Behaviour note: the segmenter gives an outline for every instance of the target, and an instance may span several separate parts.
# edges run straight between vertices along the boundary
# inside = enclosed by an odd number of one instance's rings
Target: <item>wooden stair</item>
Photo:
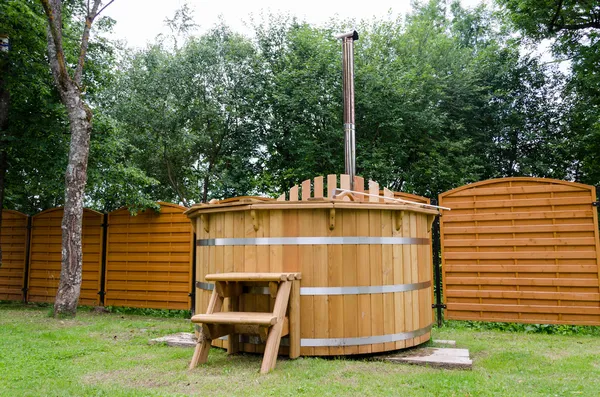
[[[299,281],[301,277],[300,273],[222,273],[220,274],[210,274],[205,277],[206,281],[214,281],[215,285],[206,313],[193,316],[191,321],[202,325],[199,339],[189,369],[195,368],[199,364],[207,362],[208,354],[212,340],[223,336],[228,335],[228,354],[237,353],[239,344],[238,334],[254,334],[259,335],[262,341],[266,343],[260,373],[267,373],[273,369],[276,363],[281,337],[290,334],[290,358],[298,358],[300,349],[299,294]],[[244,286],[267,283],[271,296],[275,298],[273,313],[239,312],[240,300]],[[230,307],[228,312],[221,312],[225,298],[229,298]]]

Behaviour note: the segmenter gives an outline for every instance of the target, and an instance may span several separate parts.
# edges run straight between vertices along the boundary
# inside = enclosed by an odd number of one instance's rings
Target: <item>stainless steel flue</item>
[[[343,77],[343,103],[344,109],[343,114],[345,150],[345,173],[350,176],[351,189],[354,189],[354,177],[356,172],[355,151],[355,122],[354,99],[354,71],[353,42],[359,38],[357,31],[354,30],[340,35],[336,37],[342,40],[342,55]]]

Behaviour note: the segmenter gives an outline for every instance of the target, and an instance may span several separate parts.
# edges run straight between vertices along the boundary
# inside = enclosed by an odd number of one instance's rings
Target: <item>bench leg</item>
[[[267,373],[275,368],[278,353],[281,340],[281,335],[284,321],[289,299],[291,287],[291,282],[285,281],[280,284],[277,294],[273,314],[277,316],[278,321],[270,328],[266,343],[263,359],[260,372],[263,374]]]
[[[208,333],[204,329],[204,324],[200,333],[198,342],[196,345],[193,357],[189,367],[190,370],[198,366],[198,364],[207,363],[208,355],[212,340],[208,338]],[[207,310],[207,314],[211,314],[215,312],[220,312],[223,304],[223,297],[219,296],[215,288],[212,293]]]
[[[189,367],[190,370],[193,369],[199,365],[207,362],[209,350],[211,345],[212,340],[208,339],[204,337],[202,332],[200,339],[196,345],[193,357]]]

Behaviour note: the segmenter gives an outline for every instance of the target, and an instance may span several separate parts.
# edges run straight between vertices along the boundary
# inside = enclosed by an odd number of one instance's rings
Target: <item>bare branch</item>
[[[559,0],[557,5],[555,13],[549,25],[549,32],[552,33],[555,26],[557,20],[560,14],[560,12],[562,8],[563,0]]]
[[[96,17],[101,14],[104,10],[105,9],[115,1],[113,0],[110,1],[96,13],[95,17]]]
[[[88,3],[88,7],[81,43],[77,66],[75,70],[74,79],[75,82],[78,86],[81,85],[82,74],[88,47],[91,28],[93,22],[95,18],[98,14],[98,9],[101,3],[101,0],[94,0],[91,11],[89,8],[89,0]]]
[[[48,22],[48,38],[50,61],[57,84],[64,86],[66,82],[70,77],[67,70],[62,43],[62,22],[61,11],[62,7],[61,0],[40,0],[45,12]],[[53,62],[53,57],[57,62]]]

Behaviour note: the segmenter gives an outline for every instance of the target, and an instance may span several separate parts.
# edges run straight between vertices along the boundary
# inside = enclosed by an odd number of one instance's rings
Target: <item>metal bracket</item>
[[[594,201],[596,202],[592,202],[592,206],[596,207],[600,207],[600,201]]]
[[[98,291],[98,293],[96,293],[102,297],[104,297],[106,295],[106,291]]]
[[[445,309],[447,308],[446,304],[432,304],[432,308],[435,309],[440,308]]]

